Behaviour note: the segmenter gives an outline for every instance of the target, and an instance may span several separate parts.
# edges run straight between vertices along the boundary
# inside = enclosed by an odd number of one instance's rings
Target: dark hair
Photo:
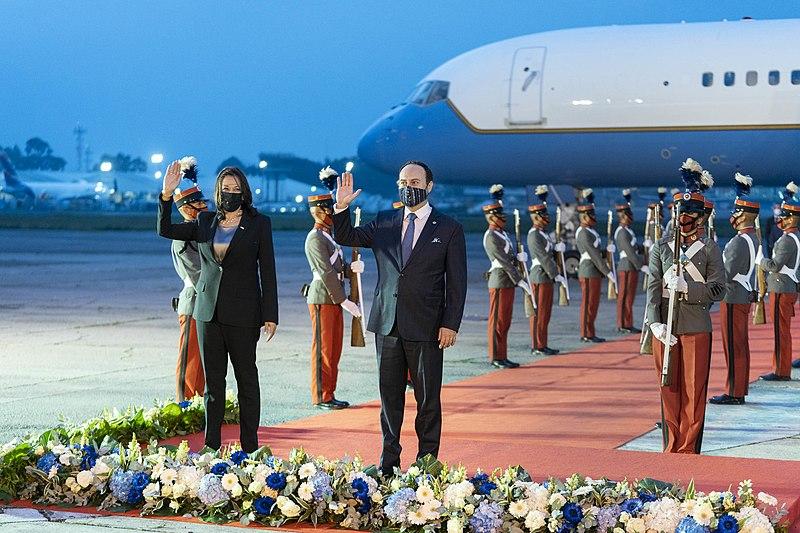
[[[222,207],[222,183],[225,177],[229,176],[233,176],[237,181],[242,193],[242,210],[253,217],[257,212],[252,203],[252,193],[247,179],[244,173],[237,167],[229,166],[222,169],[217,175],[214,192],[214,199],[220,218],[225,219],[224,215],[225,211]]]
[[[401,172],[406,167],[410,165],[415,165],[421,167],[425,172],[426,184],[433,181],[433,174],[430,168],[423,162],[416,160],[409,160],[401,165],[399,172]]]

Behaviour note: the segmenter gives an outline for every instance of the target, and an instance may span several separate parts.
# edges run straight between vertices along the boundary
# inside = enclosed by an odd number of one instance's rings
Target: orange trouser
[[[580,331],[581,337],[595,337],[595,321],[599,304],[601,281],[602,278],[596,277],[584,277],[579,279],[582,294],[582,298],[580,308]]]
[[[780,376],[787,377],[791,376],[792,349],[791,324],[791,319],[794,315],[794,305],[797,299],[797,293],[770,293],[772,317],[774,327],[774,373]]]
[[[551,316],[554,290],[554,283],[543,283],[539,284],[533,284],[532,289],[537,305],[537,312],[529,319],[532,344],[532,349],[541,349],[547,347],[548,337],[548,328]]]
[[[511,324],[513,307],[515,292],[515,288],[507,288],[489,289],[489,299],[490,301],[487,333],[488,339],[488,355],[490,360],[503,360],[507,359],[507,336]]]
[[[199,347],[195,320],[189,315],[178,315],[180,328],[179,353],[176,370],[176,400],[182,401],[204,394],[205,384],[203,367]]]
[[[722,302],[720,308],[720,319],[722,330],[722,340],[727,370],[726,388],[728,395],[739,398],[746,396],[748,392],[750,365],[749,336],[748,330],[751,304],[734,304]]]
[[[710,364],[711,338],[710,332],[677,335],[678,342],[671,350],[671,385],[660,387],[662,410],[662,436],[664,452],[698,454],[701,450]],[[664,346],[659,340],[654,338],[652,343],[655,364],[660,385],[663,360]]]
[[[633,307],[638,285],[638,271],[635,270],[631,271],[617,271],[618,280],[617,313],[617,328],[633,328]]]
[[[344,325],[342,308],[338,305],[330,304],[308,304],[312,325],[311,370],[311,395],[313,404],[333,401],[338,377],[338,365],[342,354]]]

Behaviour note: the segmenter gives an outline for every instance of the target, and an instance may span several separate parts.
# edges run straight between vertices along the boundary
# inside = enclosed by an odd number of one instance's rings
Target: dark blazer
[[[349,209],[333,215],[333,230],[335,241],[342,245],[372,248],[377,261],[378,279],[367,329],[377,334],[388,335],[396,321],[399,335],[408,341],[437,341],[440,326],[458,331],[464,310],[467,286],[466,246],[463,228],[457,221],[433,208],[405,267],[401,268],[401,238],[404,209],[379,212],[376,218],[364,226],[353,228]]]
[[[169,239],[197,242],[201,260],[201,274],[196,286],[197,296],[193,316],[198,321],[208,322],[215,318],[221,324],[245,327],[260,327],[266,322],[278,323],[277,285],[270,218],[261,214],[250,216],[245,212],[228,248],[226,255],[221,263],[216,260],[213,251],[213,240],[218,220],[215,212],[201,212],[196,221],[173,224],[171,218],[173,200],[159,202],[158,234]]]

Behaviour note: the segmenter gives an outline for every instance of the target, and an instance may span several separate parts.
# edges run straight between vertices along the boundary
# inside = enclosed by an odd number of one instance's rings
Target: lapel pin
[[[432,221],[432,224],[435,224],[433,225],[437,224],[437,221]]]

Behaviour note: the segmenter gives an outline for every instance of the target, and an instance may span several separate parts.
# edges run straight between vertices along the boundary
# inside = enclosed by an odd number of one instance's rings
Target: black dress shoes
[[[745,404],[745,397],[737,397],[731,396],[727,394],[721,394],[723,395],[714,396],[708,401],[712,404],[723,405],[741,405]]]
[[[540,349],[533,349],[531,350],[532,354],[537,355],[555,355],[559,353],[559,350],[548,348],[550,347],[544,347]]]
[[[791,368],[800,368],[800,359],[797,359],[793,361],[791,366],[793,367]]]
[[[331,401],[334,403],[341,406],[342,408],[346,408],[350,406],[349,402],[339,400],[335,398]]]
[[[774,373],[769,373],[760,376],[759,380],[770,381],[791,381],[791,377],[787,376],[780,376]]]
[[[350,404],[342,405],[343,402],[337,402],[334,400],[326,402],[323,402],[315,404],[315,407],[326,410],[340,410],[346,408]]]
[[[625,327],[621,328],[618,328],[617,331],[621,333],[625,333],[630,334],[634,333],[639,334],[641,333],[641,330],[637,328],[633,327]]]
[[[502,360],[492,360],[491,364],[495,367],[500,368],[516,368],[520,366],[519,364],[506,359]]]
[[[591,336],[593,337],[581,337],[581,342],[589,342],[598,343],[605,342],[605,340],[606,339],[595,336]]]

